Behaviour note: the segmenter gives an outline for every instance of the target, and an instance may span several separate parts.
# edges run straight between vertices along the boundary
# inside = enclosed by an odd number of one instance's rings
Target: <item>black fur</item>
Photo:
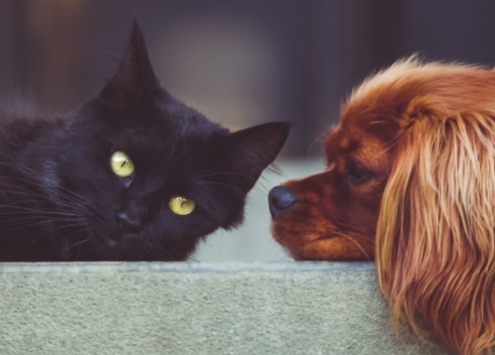
[[[193,252],[199,239],[219,228],[233,228],[242,221],[245,197],[265,167],[272,162],[285,142],[289,126],[284,123],[268,123],[233,133],[208,121],[205,117],[172,98],[160,85],[150,64],[143,39],[138,26],[134,24],[131,42],[116,74],[99,95],[69,117],[57,119],[10,119],[0,125],[0,261],[22,261],[159,260],[163,261],[184,260]],[[110,168],[110,156],[116,150],[124,151],[134,162],[135,172],[131,179],[117,177]],[[174,215],[168,208],[169,198],[178,194],[188,196],[196,202],[197,208],[189,216]],[[140,221],[140,228],[128,232],[119,226],[117,213],[130,213]]]

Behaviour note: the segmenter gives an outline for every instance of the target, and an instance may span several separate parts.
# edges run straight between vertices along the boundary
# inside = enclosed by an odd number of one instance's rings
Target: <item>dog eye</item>
[[[354,163],[349,165],[347,176],[349,181],[356,185],[359,185],[369,180],[373,174],[370,170],[366,169],[365,167],[358,163]]]

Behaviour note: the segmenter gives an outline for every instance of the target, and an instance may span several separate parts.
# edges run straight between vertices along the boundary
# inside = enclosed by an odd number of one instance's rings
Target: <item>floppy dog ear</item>
[[[390,303],[396,332],[403,321],[408,322],[419,336],[430,331],[420,326],[425,322],[429,328],[452,348],[462,354],[480,354],[484,349],[490,351],[495,342],[495,128],[494,116],[475,112],[449,112],[432,98],[422,97],[411,102],[404,117],[398,120],[402,130],[397,142],[394,166],[383,196],[376,237],[376,260],[380,285],[383,293]]]

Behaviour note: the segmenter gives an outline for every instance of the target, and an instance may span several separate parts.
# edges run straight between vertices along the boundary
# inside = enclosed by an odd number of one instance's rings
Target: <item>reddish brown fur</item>
[[[385,297],[389,300],[396,330],[402,320],[410,323],[418,334],[427,332],[419,326],[421,319],[448,345],[461,354],[479,354],[490,349],[495,343],[495,72],[469,66],[433,63],[424,65],[412,58],[400,62],[365,81],[351,96],[341,110],[341,123],[330,134],[325,146],[328,165],[326,172],[300,180],[284,183],[295,191],[298,201],[292,209],[274,220],[272,228],[275,239],[288,248],[297,260],[376,260],[380,284]],[[356,165],[371,173],[362,183],[355,179]]]

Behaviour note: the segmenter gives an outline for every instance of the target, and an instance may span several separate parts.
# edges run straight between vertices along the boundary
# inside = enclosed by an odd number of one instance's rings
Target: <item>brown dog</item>
[[[354,91],[341,111],[341,123],[331,131],[326,144],[328,169],[320,174],[296,181],[290,181],[272,190],[269,196],[273,235],[278,242],[287,248],[297,260],[376,260],[379,280],[382,291],[390,303],[396,331],[402,321],[409,322],[418,334],[426,332],[420,324],[424,323],[448,345],[461,354],[479,354],[495,345],[495,72],[471,66],[435,63],[422,64],[414,57],[400,62],[368,79]]]

